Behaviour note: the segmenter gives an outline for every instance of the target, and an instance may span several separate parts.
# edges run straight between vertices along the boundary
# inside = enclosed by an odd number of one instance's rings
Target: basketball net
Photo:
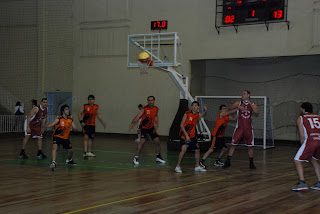
[[[145,73],[149,71],[148,70],[149,66],[153,66],[153,61],[151,60],[147,60],[143,62],[142,62],[138,60],[137,63],[138,61],[138,65],[140,69],[140,73],[141,72]]]

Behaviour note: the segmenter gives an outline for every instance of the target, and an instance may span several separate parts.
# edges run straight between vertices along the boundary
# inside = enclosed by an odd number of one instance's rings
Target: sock
[[[161,158],[161,155],[159,154],[156,155],[157,158]]]
[[[250,164],[253,164],[253,157],[251,158],[249,158]]]
[[[136,159],[140,158],[138,157],[140,156],[135,156]]]
[[[21,153],[25,153],[25,149],[23,149],[22,148]]]
[[[305,184],[305,181],[303,180],[301,180],[299,181]]]
[[[221,159],[219,158],[217,158],[216,161],[220,161],[221,163]]]
[[[227,160],[230,161],[232,158],[232,156],[227,156]]]
[[[38,150],[38,154],[42,154],[42,150]]]
[[[205,160],[206,159],[201,159],[200,162],[204,162]]]

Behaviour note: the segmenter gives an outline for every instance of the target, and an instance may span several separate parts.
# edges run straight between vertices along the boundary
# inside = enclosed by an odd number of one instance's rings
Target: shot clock
[[[160,21],[151,21],[151,30],[158,30],[167,29],[168,23],[168,21],[167,20],[164,20]]]
[[[285,0],[223,0],[223,10],[222,25],[232,25],[249,23],[260,22],[264,22],[280,20],[285,20]]]

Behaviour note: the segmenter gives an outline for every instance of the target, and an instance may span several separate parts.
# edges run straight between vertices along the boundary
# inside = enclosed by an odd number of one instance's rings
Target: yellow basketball
[[[141,52],[139,55],[139,60],[141,60],[141,61],[149,59],[150,55],[146,52]]]

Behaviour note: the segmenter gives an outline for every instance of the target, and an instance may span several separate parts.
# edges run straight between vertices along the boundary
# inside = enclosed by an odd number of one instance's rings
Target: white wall
[[[117,133],[129,133],[128,126],[132,118],[137,112],[137,105],[141,103],[145,104],[147,96],[152,95],[156,96],[156,103],[160,109],[159,115],[160,119],[159,133],[163,135],[168,135],[168,131],[178,107],[179,91],[167,74],[156,69],[151,69],[149,74],[140,74],[137,69],[130,69],[126,68],[127,40],[127,35],[131,34],[150,33],[150,22],[154,20],[168,20],[168,32],[177,32],[182,43],[182,51],[185,68],[190,77],[191,71],[190,60],[201,59],[236,58],[317,54],[320,53],[319,38],[319,3],[309,0],[289,0],[288,17],[290,24],[290,31],[284,23],[271,24],[268,32],[264,25],[242,26],[237,34],[232,28],[223,28],[219,36],[214,26],[215,8],[215,1],[209,0],[161,0],[137,1],[123,0],[79,0],[73,2],[74,63],[74,83],[73,92],[76,97],[73,104],[75,108],[80,108],[82,104],[86,103],[88,94],[93,93],[96,97],[96,101],[101,107],[102,114],[109,125],[106,131]],[[104,131],[99,124],[98,131]],[[135,133],[134,129],[130,133]]]

